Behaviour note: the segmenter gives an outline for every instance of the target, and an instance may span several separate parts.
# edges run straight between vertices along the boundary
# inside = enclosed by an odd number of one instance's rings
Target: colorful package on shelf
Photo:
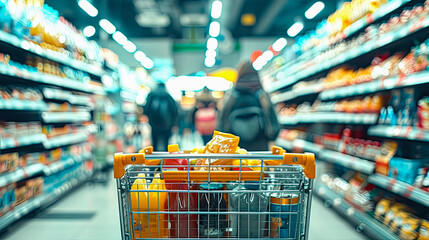
[[[374,208],[374,200],[376,200],[381,191],[373,185],[366,182],[366,177],[359,173],[356,173],[353,178],[349,180],[350,189],[344,193],[344,199],[347,201],[357,209],[363,212],[371,212]]]
[[[418,170],[423,166],[423,160],[419,160],[413,159],[413,160],[396,157],[394,157],[390,159],[389,164],[389,172],[388,176],[392,178],[409,184],[413,184],[418,174]]]
[[[0,173],[13,171],[14,170],[16,169],[18,165],[19,155],[18,153],[8,153],[4,154],[1,154],[0,157]]]
[[[4,215],[6,213],[14,208],[15,204],[15,183],[0,187],[0,217]]]
[[[429,221],[427,220],[422,220],[420,225],[419,234],[417,240],[429,240]]]
[[[35,153],[26,153],[20,156],[19,159],[19,167],[23,167],[28,166],[32,164],[40,163],[41,155],[41,153],[37,152],[33,152]]]
[[[398,147],[398,143],[393,141],[385,141],[381,147],[380,155],[376,156],[375,161],[376,161],[376,165],[375,169],[376,173],[382,174],[387,176],[389,172],[389,163],[391,159],[396,153]]]
[[[429,97],[424,97],[418,101],[417,114],[418,117],[417,126],[424,129],[429,130]]]
[[[384,220],[388,211],[393,203],[394,202],[390,199],[386,199],[384,198],[379,200],[375,208],[374,213],[375,218],[379,220],[380,222],[384,222]]]
[[[45,152],[40,155],[40,162],[47,165],[53,162],[58,161],[61,159],[62,155],[62,149],[60,148],[58,148],[47,152]]]

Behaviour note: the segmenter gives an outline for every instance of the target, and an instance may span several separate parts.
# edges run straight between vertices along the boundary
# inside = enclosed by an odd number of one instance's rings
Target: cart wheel
[[[365,224],[364,223],[360,223],[357,227],[356,225],[356,231],[360,233],[364,231],[365,227]]]
[[[330,208],[332,205],[332,201],[331,200],[327,200],[324,202],[324,206],[328,208]]]

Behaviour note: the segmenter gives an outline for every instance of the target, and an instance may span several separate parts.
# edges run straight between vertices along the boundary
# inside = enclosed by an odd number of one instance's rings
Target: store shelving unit
[[[51,149],[63,146],[75,144],[87,141],[89,135],[84,132],[78,132],[76,133],[71,133],[53,137],[49,138],[45,141],[43,142],[43,146],[47,149]]]
[[[81,111],[77,112],[43,112],[41,115],[42,119],[44,123],[62,123],[79,122],[83,122],[91,120],[91,116],[89,112]]]
[[[277,139],[276,144],[287,149],[292,150],[300,150],[306,152],[311,152],[315,154],[318,160],[320,160],[328,162],[361,172],[367,174],[373,174],[375,167],[375,162],[353,156],[335,151],[326,149],[321,145],[299,139],[292,141],[288,141],[281,139]]]
[[[56,62],[60,63],[85,72],[101,77],[105,73],[101,66],[97,66],[74,59],[66,55],[62,54],[49,50],[43,49],[38,45],[26,40],[20,38],[12,34],[0,30],[0,42],[5,43],[18,49],[50,60]]]
[[[71,179],[58,188],[54,191],[50,193],[45,193],[41,195],[34,197],[15,207],[12,211],[8,212],[0,218],[0,231],[4,229],[13,223],[29,213],[41,207],[46,206],[62,198],[66,194],[76,187],[89,180],[90,176],[89,175],[81,177],[80,179]]]
[[[358,84],[354,85],[326,90],[320,93],[319,98],[324,101],[329,100],[343,98],[369,94],[395,89],[397,89],[405,87],[416,86],[429,83],[429,71],[424,71],[402,78],[397,76],[385,79],[381,79],[372,81],[367,83]]]
[[[375,174],[368,177],[368,182],[380,187],[409,199],[421,204],[429,208],[429,193],[422,190],[404,182],[398,181],[383,175]]]
[[[343,32],[341,39],[342,40],[346,39],[352,36],[371,24],[372,23],[388,15],[395,10],[399,8],[412,0],[393,0],[382,6],[373,13],[366,16],[355,22],[346,28]],[[328,44],[324,44],[313,48],[310,50],[305,52],[300,56],[292,63],[281,67],[273,71],[271,74],[275,74],[279,72],[284,70],[297,62],[305,61],[305,60],[312,56],[317,55],[328,49],[330,45]],[[334,42],[330,44],[335,44]]]
[[[34,164],[21,168],[15,170],[11,172],[1,173],[0,176],[0,187],[2,187],[12,183],[17,182],[26,178],[28,178],[42,173],[45,167],[45,165],[38,163],[39,164]]]
[[[400,29],[392,32],[390,32],[377,39],[369,41],[355,48],[350,49],[345,53],[340,54],[333,58],[328,61],[323,62],[311,67],[307,67],[303,64],[299,64],[296,66],[289,67],[297,70],[288,69],[284,70],[291,74],[285,78],[274,83],[272,85],[268,90],[269,92],[273,92],[285,87],[289,86],[303,79],[311,76],[317,73],[333,68],[350,60],[354,59],[363,55],[370,52],[380,49],[380,48],[409,36],[413,33],[427,28],[429,27],[429,16],[418,23],[420,24],[414,25],[406,25]]]
[[[306,96],[314,94],[317,94],[323,90],[323,88],[321,84],[316,84],[311,86],[299,89],[292,89],[294,90],[284,92],[277,95],[272,96],[271,99],[272,103],[275,104],[282,102],[285,102],[294,100],[300,97]]]
[[[409,126],[392,126],[379,125],[375,126],[371,126],[368,130],[368,134],[373,136],[398,139],[418,141],[429,142],[429,131],[415,127]]]
[[[42,111],[47,109],[47,107],[46,103],[42,101],[38,101],[20,100],[10,99],[12,100],[0,100],[0,110],[17,110],[36,111]]]
[[[26,135],[18,137],[13,137],[5,138],[0,140],[0,149],[3,150],[7,149],[20,147],[43,143],[47,139],[45,134],[41,133],[36,134]]]
[[[360,114],[352,113],[330,112],[313,112],[309,113],[297,113],[296,115],[288,116],[279,116],[279,123],[283,125],[295,125],[300,124],[321,123],[326,123],[349,124],[357,124],[368,125],[376,123],[378,118],[378,114]]]
[[[331,205],[333,209],[334,209],[352,223],[359,231],[363,231],[366,234],[376,239],[382,239],[399,240],[399,237],[392,233],[392,231],[383,225],[371,216],[365,213],[361,212],[353,207],[341,196],[336,193],[331,189],[319,181],[315,186],[314,191],[315,194],[329,204],[325,205]]]

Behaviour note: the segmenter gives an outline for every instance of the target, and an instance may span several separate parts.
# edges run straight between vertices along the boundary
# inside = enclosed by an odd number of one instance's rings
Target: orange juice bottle
[[[140,192],[130,192],[131,198],[131,208],[133,212],[141,212],[148,211],[148,205],[147,192],[144,190],[147,190],[147,186],[145,174],[140,173],[142,174],[138,174],[137,178],[131,187],[131,190],[140,190]],[[148,236],[148,214],[132,214],[132,221],[130,225],[131,227],[130,231],[132,232],[135,231],[131,235],[139,238]]]
[[[164,192],[149,192],[148,196],[149,200],[149,212],[161,212],[165,211],[165,204],[167,200],[168,193],[164,190],[166,190],[165,181],[161,179],[159,174],[155,174],[152,182],[149,187],[149,190],[160,190]],[[168,223],[165,217],[165,214],[151,213],[149,216],[149,238],[164,238],[168,236]]]

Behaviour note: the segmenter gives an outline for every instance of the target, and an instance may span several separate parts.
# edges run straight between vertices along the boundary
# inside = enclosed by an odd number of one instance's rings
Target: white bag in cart
[[[190,150],[191,150],[196,146],[204,146],[204,143],[201,135],[196,130],[195,132],[191,133],[193,132],[184,133],[181,137],[180,140],[179,145],[181,149]]]

